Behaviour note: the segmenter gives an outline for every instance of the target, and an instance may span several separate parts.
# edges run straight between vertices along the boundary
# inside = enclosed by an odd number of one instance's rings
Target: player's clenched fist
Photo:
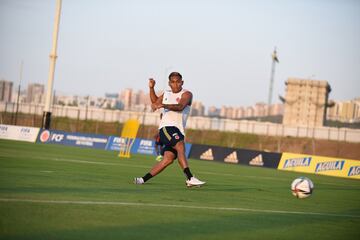
[[[156,83],[154,79],[152,78],[150,78],[149,81],[149,88],[154,88],[154,87]]]

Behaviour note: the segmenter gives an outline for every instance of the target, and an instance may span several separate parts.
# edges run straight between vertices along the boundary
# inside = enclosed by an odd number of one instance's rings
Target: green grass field
[[[195,160],[190,160],[191,171],[201,179],[207,181],[207,185],[200,188],[186,188],[184,176],[176,163],[145,185],[134,185],[131,180],[136,176],[143,176],[156,161],[150,156],[134,156],[130,159],[119,159],[116,152],[51,145],[46,145],[0,140],[0,239],[7,239],[185,239],[317,239],[360,239],[360,181],[279,171],[271,169],[225,164]],[[309,199],[298,200],[290,194],[290,181],[299,176],[311,177],[315,185],[314,193]]]

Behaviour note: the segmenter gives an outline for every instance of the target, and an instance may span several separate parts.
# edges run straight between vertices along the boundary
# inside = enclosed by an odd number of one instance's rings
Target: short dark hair
[[[169,81],[171,77],[177,77],[181,79],[182,81],[182,75],[178,72],[171,72],[168,78],[169,78]]]

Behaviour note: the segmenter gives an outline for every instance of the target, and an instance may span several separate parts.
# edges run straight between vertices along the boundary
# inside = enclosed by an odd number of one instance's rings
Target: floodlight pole
[[[277,57],[276,46],[272,55],[272,65],[271,69],[270,84],[269,88],[268,103],[268,115],[270,115],[270,107],[272,103],[273,86],[274,82],[275,68],[277,62],[279,62]]]
[[[21,61],[20,70],[20,77],[19,81],[18,92],[16,104],[15,120],[15,125],[17,125],[17,119],[19,107],[19,100],[20,96],[21,86],[23,71],[23,61]]]
[[[59,28],[61,9],[62,0],[56,0],[56,11],[54,27],[53,35],[52,48],[50,55],[50,62],[49,73],[48,77],[47,90],[45,102],[45,106],[43,114],[42,123],[42,128],[47,129],[51,128],[50,127],[51,113],[50,108],[52,99],[53,83],[54,78],[55,66],[57,55],[57,44]]]

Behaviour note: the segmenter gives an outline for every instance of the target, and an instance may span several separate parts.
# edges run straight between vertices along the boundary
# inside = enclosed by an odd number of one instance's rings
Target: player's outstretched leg
[[[139,185],[143,184],[153,177],[160,173],[161,172],[168,166],[173,163],[174,160],[176,156],[172,152],[168,151],[166,151],[164,155],[163,160],[159,162],[152,168],[150,172],[146,174],[142,177],[135,177],[134,180],[134,184],[139,184]]]
[[[186,182],[185,182],[188,187],[196,186],[200,186],[205,184],[206,182],[200,180],[193,176],[190,170],[185,154],[185,146],[184,141],[179,141],[174,147],[175,150],[177,150],[179,163],[183,170],[183,171],[187,178]]]

